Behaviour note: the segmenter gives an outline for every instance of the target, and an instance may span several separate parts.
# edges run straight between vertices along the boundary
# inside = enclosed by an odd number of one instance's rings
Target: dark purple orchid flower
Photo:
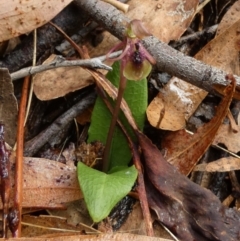
[[[121,73],[122,77],[126,78],[130,80],[140,80],[148,76],[152,69],[152,65],[156,63],[155,59],[151,55],[143,46],[140,41],[143,37],[149,36],[151,35],[146,29],[140,20],[132,20],[127,27],[126,33],[126,37],[123,41],[112,48],[108,54],[112,53],[114,51],[119,49],[123,49],[122,53],[119,57],[111,60],[121,60]]]

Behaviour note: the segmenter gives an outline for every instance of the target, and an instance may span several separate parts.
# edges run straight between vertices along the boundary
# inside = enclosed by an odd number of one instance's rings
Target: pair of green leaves
[[[90,214],[94,222],[99,222],[109,214],[112,209],[131,189],[137,177],[137,171],[134,166],[128,167],[128,165],[131,159],[131,152],[126,138],[118,126],[116,126],[112,143],[110,158],[110,172],[107,174],[96,170],[86,166],[80,162],[78,164],[78,177],[80,186]],[[138,81],[127,81],[127,85],[124,94],[124,98],[128,104],[132,112],[134,118],[140,129],[142,129],[145,121],[145,113],[147,106],[147,80],[145,79]],[[100,97],[98,97],[96,101],[92,115],[91,123],[88,134],[89,134],[88,141],[89,143],[97,140],[105,144],[112,116]],[[105,77],[118,87],[120,76],[120,65],[118,61],[112,66],[113,70]],[[133,140],[134,136],[128,123],[123,113],[120,113],[120,119]]]

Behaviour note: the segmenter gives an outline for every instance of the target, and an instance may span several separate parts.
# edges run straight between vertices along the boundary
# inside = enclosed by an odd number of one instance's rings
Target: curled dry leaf
[[[158,95],[150,104],[147,110],[147,116],[151,125],[158,128],[175,131],[185,127],[185,123],[197,108],[207,94],[207,92],[188,83],[185,83],[183,80],[173,77]],[[207,44],[199,53],[195,55],[195,58],[204,62],[207,64],[217,67],[229,73],[238,74],[239,72],[239,64],[238,53],[240,49],[238,44],[240,41],[240,35],[238,34],[240,30],[240,19],[238,14],[238,21],[236,22],[217,37]],[[159,126],[158,124],[160,112],[165,105],[165,114]],[[215,86],[215,88],[218,92],[222,93],[225,87]],[[240,93],[238,89],[234,95],[234,98],[240,99]]]
[[[240,170],[240,159],[235,157],[229,156],[231,157],[228,157],[222,158],[212,162],[205,164],[207,163],[197,165],[194,169],[194,171],[199,171],[216,172],[227,172],[236,170]]]
[[[0,42],[4,41],[28,32],[32,30],[41,26],[49,21],[54,17],[73,0],[67,0],[63,1],[53,0],[44,1],[34,0],[29,1],[25,0],[18,1],[11,0],[7,1],[0,1]]]
[[[1,69],[0,70],[0,122],[5,125],[4,130],[5,128],[5,141],[11,146],[13,146],[16,140],[17,122],[18,109],[17,102],[16,98],[14,94],[14,90],[11,78],[8,69],[4,68],[3,68]]]
[[[173,165],[184,175],[188,175],[213,141],[214,138],[223,120],[228,113],[228,109],[232,99],[236,84],[236,81],[233,79],[230,85],[226,87],[225,91],[225,95],[221,102],[216,110],[216,113],[212,120],[198,129],[196,133],[193,135],[188,134],[185,130],[181,130],[176,132],[171,132],[164,137],[162,141],[162,146],[166,151],[166,157],[167,161]]]
[[[23,207],[33,207],[56,208],[62,208],[64,203],[76,200],[82,198],[82,195],[78,184],[76,168],[74,167],[70,167],[62,163],[41,158],[24,158],[23,177],[24,177],[23,184]],[[12,173],[11,180],[14,180],[14,173]],[[1,209],[3,204],[1,202],[0,207]],[[12,166],[11,170],[15,170],[13,166]]]

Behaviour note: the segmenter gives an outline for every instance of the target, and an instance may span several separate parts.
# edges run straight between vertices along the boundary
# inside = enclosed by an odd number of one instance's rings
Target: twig
[[[42,132],[32,139],[25,143],[24,155],[27,156],[32,156],[57,133],[62,129],[71,121],[77,116],[94,103],[96,95],[95,93],[91,93],[69,109],[69,110],[55,120],[49,127],[42,131]]]
[[[14,205],[12,213],[16,213],[17,215],[17,222],[11,223],[12,227],[10,225],[14,237],[21,237],[21,221],[22,205],[23,183],[23,159],[24,137],[24,123],[26,108],[28,93],[28,91],[30,83],[30,76],[26,76],[28,77],[25,77],[22,89],[22,95],[19,108],[18,124],[17,135],[17,140],[16,159],[15,180],[15,188]]]
[[[56,56],[56,57],[53,62],[34,67],[30,67],[24,68],[11,74],[11,77],[13,81],[19,79],[28,75],[32,75],[38,73],[48,70],[61,67],[67,67],[78,66],[90,68],[96,68],[100,69],[113,70],[110,66],[103,64],[102,61],[106,60],[106,56],[103,56],[95,58],[84,60],[67,60],[61,56]],[[112,58],[119,56],[121,53],[121,51],[118,51],[108,56]]]
[[[32,76],[30,82],[30,87],[28,100],[26,112],[24,124],[25,127],[27,121],[31,105],[32,101],[33,91],[33,85]],[[34,45],[33,52],[33,56],[32,65],[35,66],[36,66],[37,50],[37,29],[34,30],[33,39],[33,43],[34,41],[33,47]]]
[[[190,34],[186,36],[181,37],[180,39],[172,43],[171,46],[174,48],[178,46],[183,44],[188,41],[192,41],[197,39],[202,36],[206,34],[213,34],[211,35],[215,34],[216,31],[218,27],[218,24],[216,24],[212,26],[205,29],[201,31]]]
[[[175,76],[203,89],[209,92],[215,92],[214,87],[216,85],[220,85],[227,86],[229,82],[225,78],[227,73],[219,69],[203,63],[191,57],[184,55],[180,52],[163,43],[154,37],[148,37],[143,40],[143,44],[146,48],[153,56],[157,62],[156,67],[159,71],[166,72],[173,76]],[[119,11],[115,8],[101,1],[95,0],[90,0],[86,1],[82,0],[75,0],[76,4],[86,11],[95,21],[101,24],[104,28],[110,32],[115,36],[122,40],[124,36],[125,28],[125,23],[131,21]],[[236,79],[237,85],[236,94],[240,97],[240,77],[235,75],[234,76]],[[234,97],[237,98],[236,95]]]
[[[115,0],[101,0],[107,3],[109,3],[114,6],[118,9],[124,12],[124,13],[128,12],[129,5]]]

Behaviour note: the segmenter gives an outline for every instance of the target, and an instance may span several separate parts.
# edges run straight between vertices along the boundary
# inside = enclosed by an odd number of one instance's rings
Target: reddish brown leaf
[[[218,107],[216,111],[216,115],[214,117],[210,122],[199,128],[195,134],[191,135],[182,130],[176,132],[172,132],[165,136],[162,142],[162,146],[166,151],[166,157],[167,161],[176,167],[183,175],[188,175],[211,144],[223,120],[228,113],[228,109],[232,99],[236,84],[235,80],[232,80],[231,84],[225,88],[225,95]]]
[[[144,156],[144,164],[146,175],[146,186],[149,204],[150,206],[156,213],[160,222],[164,224],[179,240],[189,241],[196,240],[212,241],[217,240],[225,241],[234,240],[239,240],[240,221],[240,214],[233,209],[228,209],[224,207],[216,196],[208,190],[201,187],[191,181],[186,177],[181,174],[170,164],[164,159],[160,151],[151,142],[148,138],[141,133],[137,132],[138,137]]]

